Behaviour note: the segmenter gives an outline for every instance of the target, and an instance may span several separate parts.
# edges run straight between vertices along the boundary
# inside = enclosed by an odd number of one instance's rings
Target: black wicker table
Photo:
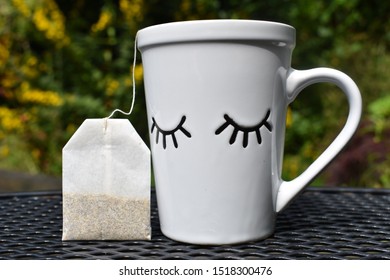
[[[62,231],[62,200],[61,193],[34,193],[4,194],[0,195],[0,259],[142,259],[286,259],[390,259],[390,191],[362,189],[329,189],[309,188],[283,212],[278,217],[275,234],[266,240],[236,245],[222,246],[199,246],[175,242],[162,235],[159,228],[157,205],[154,192],[152,194],[152,241],[61,241]]]

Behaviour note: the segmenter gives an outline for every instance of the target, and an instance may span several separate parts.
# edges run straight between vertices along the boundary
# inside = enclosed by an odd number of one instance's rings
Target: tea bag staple
[[[63,148],[63,233],[62,240],[151,240],[150,213],[150,151],[127,119],[107,119],[86,119]]]

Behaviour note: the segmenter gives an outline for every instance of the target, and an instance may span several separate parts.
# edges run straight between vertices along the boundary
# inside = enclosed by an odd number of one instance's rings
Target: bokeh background
[[[297,29],[297,45],[293,54],[292,66],[298,70],[322,66],[336,68],[346,73],[356,81],[363,95],[364,110],[360,127],[353,139],[340,155],[312,184],[319,186],[344,186],[382,188],[390,188],[390,51],[390,2],[375,0],[294,0],[168,0],[0,0],[0,192],[15,185],[15,190],[60,187],[62,148],[85,118],[104,118],[115,108],[126,110],[130,107],[132,86],[131,71],[135,35],[139,29],[156,24],[175,21],[206,19],[248,19],[277,21],[292,25]],[[286,144],[283,176],[286,180],[294,178],[316,158],[340,131],[345,121],[348,110],[345,98],[339,89],[332,85],[322,84],[308,87],[290,107],[288,112]],[[137,92],[135,107],[130,119],[145,141],[149,144],[142,79],[143,75],[140,57],[134,70]],[[19,179],[25,187],[13,183],[12,179]]]

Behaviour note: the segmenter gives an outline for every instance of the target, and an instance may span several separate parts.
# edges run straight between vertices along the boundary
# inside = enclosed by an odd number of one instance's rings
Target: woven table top
[[[152,191],[152,241],[61,241],[62,231],[62,200],[61,193],[41,193],[7,194],[0,195],[0,259],[272,259],[390,259],[390,192],[358,189],[325,189],[309,188],[283,212],[278,216],[275,234],[266,240],[235,245],[213,246],[202,246],[179,243],[166,238],[160,231],[155,193]]]

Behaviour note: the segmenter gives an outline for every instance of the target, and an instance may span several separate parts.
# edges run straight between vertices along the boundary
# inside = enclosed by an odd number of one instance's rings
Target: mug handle
[[[276,213],[282,211],[292,200],[300,192],[331,162],[347,143],[353,135],[357,128],[359,123],[362,111],[362,101],[359,89],[353,80],[344,73],[334,69],[326,68],[316,68],[307,70],[299,70],[291,69],[288,74],[286,82],[287,103],[290,104],[304,88],[312,84],[322,82],[329,82],[339,87],[345,94],[347,98],[349,106],[349,112],[347,120],[344,127],[338,135],[323,153],[300,175],[296,178],[290,181],[284,181],[280,179],[280,185],[277,193],[276,202]]]

